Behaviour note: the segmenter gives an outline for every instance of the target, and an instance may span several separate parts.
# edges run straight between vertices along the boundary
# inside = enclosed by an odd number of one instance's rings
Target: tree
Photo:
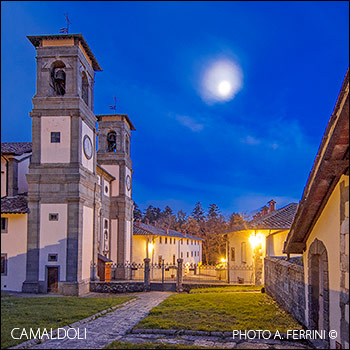
[[[134,201],[134,208],[133,213],[134,221],[138,220],[142,220],[142,212],[139,208],[137,204]]]
[[[204,211],[200,202],[198,202],[196,203],[191,215],[198,223],[200,222],[204,222],[205,220],[205,218]]]
[[[181,210],[177,212],[175,224],[175,230],[182,232],[184,230],[186,221],[187,220],[186,215],[187,217],[186,213]]]
[[[159,218],[157,221],[158,226],[161,227],[171,229],[175,229],[175,224],[176,218],[174,214],[173,216],[173,213],[172,209],[168,206],[167,205],[161,213],[160,212]]]
[[[153,224],[159,219],[161,211],[159,208],[156,208],[151,205],[149,205],[147,209],[143,218],[143,222],[148,222],[151,224]]]

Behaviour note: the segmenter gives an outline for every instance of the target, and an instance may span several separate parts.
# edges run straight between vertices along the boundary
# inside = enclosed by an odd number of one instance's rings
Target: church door
[[[58,267],[47,267],[48,284],[47,289],[48,292],[57,293],[58,291]]]

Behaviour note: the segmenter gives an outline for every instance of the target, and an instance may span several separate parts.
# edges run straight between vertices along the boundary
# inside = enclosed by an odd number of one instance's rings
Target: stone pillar
[[[148,258],[145,258],[144,261],[144,291],[150,291],[150,261],[152,261]]]
[[[258,286],[262,285],[263,273],[263,263],[262,258],[261,245],[258,245],[254,250],[253,261],[254,259],[254,283],[257,287]]]
[[[183,286],[182,288],[183,278],[183,259],[179,258],[180,259],[177,259],[178,266],[177,270],[177,274],[176,291],[179,292],[183,292]]]

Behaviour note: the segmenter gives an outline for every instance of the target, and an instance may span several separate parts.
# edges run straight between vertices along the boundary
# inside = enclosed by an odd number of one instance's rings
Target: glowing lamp
[[[223,258],[222,257],[220,261],[222,262],[220,263],[226,263],[227,261],[227,259]]]
[[[253,249],[254,249],[258,246],[263,244],[264,240],[264,235],[260,233],[256,234],[252,234],[249,238],[249,241]]]

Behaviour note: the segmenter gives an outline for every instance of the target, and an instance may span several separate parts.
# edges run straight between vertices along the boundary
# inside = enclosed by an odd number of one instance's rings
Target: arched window
[[[51,73],[50,75],[51,81],[50,85],[53,91],[53,95],[56,96],[63,96],[66,92],[66,74],[64,70],[65,66],[65,64],[61,61],[55,61],[51,66]]]
[[[108,152],[116,152],[116,132],[114,131],[110,131],[107,136],[107,148]]]
[[[83,72],[82,75],[82,81],[81,92],[83,101],[87,104],[85,105],[89,105],[89,85],[87,77],[85,72]]]

